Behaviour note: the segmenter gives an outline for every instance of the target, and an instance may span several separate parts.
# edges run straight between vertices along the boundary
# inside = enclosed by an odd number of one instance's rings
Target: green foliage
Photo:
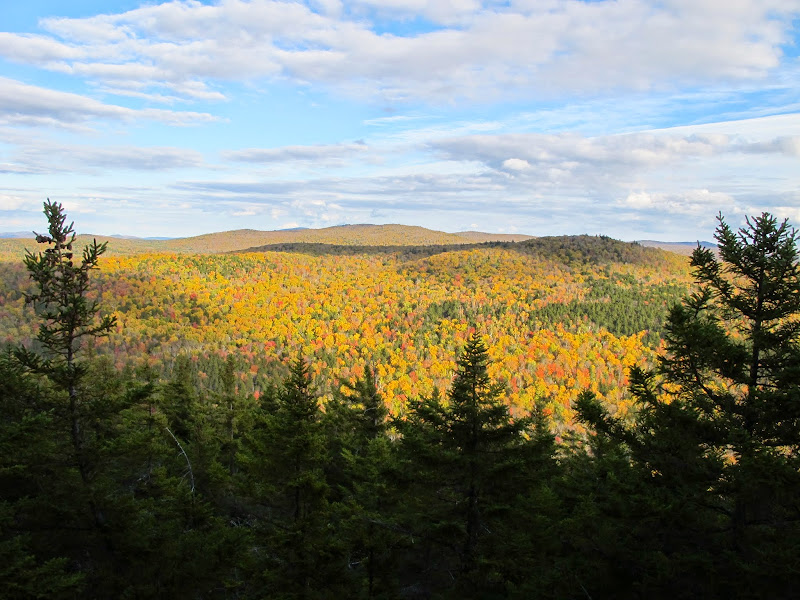
[[[604,236],[595,236],[582,235],[578,236],[553,236],[534,238],[521,242],[514,246],[547,258],[553,258],[568,265],[622,263],[635,264],[649,264],[660,259],[661,253],[651,248],[647,248],[635,242],[627,243]]]
[[[402,442],[414,504],[407,527],[421,537],[427,548],[420,565],[420,585],[430,590],[494,594],[502,589],[501,541],[494,537],[502,530],[500,524],[509,514],[512,500],[521,489],[525,461],[526,435],[532,422],[527,418],[512,419],[507,406],[501,400],[505,387],[491,381],[487,373],[488,355],[483,341],[475,334],[466,345],[458,360],[458,369],[445,401],[437,394],[413,403],[406,419],[397,423],[403,436]]]
[[[634,532],[639,556],[630,562],[639,574],[636,585],[650,597],[791,597],[798,568],[800,508],[795,500],[800,490],[798,420],[800,345],[800,277],[795,230],[766,213],[749,221],[735,234],[720,216],[718,230],[719,260],[710,250],[698,247],[691,259],[699,289],[671,310],[666,327],[666,352],[655,371],[632,370],[631,391],[637,401],[636,423],[627,426],[609,415],[587,396],[578,406],[582,418],[596,434],[599,447],[614,446],[630,459],[630,468],[614,467],[615,481],[626,481],[624,496],[604,485],[609,500],[598,506],[616,530]],[[637,523],[648,523],[645,530],[630,522],[629,514],[638,514]],[[602,454],[594,466],[602,469]]]
[[[337,540],[328,526],[331,515],[329,498],[331,492],[326,473],[329,457],[318,399],[312,388],[307,365],[299,359],[292,364],[289,376],[274,398],[264,398],[253,429],[247,437],[242,462],[242,477],[250,502],[247,519],[253,523],[259,549],[253,560],[250,585],[257,596],[292,598],[320,597],[325,589],[336,589],[345,574],[341,568],[343,561]]]
[[[652,346],[658,346],[662,340],[665,324],[670,308],[678,302],[687,292],[686,286],[675,283],[655,285],[645,285],[632,277],[619,274],[606,279],[595,279],[590,281],[590,291],[583,300],[574,300],[567,303],[555,303],[549,304],[534,313],[533,320],[543,326],[553,326],[557,324],[578,326],[588,321],[618,336],[627,336],[646,331],[645,341]]]
[[[339,392],[326,407],[326,420],[327,435],[331,449],[331,461],[328,467],[328,478],[332,487],[338,535],[346,554],[350,596],[369,599],[395,597],[399,588],[395,573],[401,554],[398,550],[404,547],[405,535],[399,531],[396,515],[402,500],[391,482],[396,465],[395,449],[390,439],[389,414],[372,369],[367,369],[362,377],[353,382],[343,382]]]
[[[84,370],[75,361],[82,340],[107,334],[115,326],[115,318],[106,316],[96,323],[96,316],[99,310],[98,302],[89,298],[90,279],[89,274],[96,267],[100,256],[105,252],[107,243],[97,244],[96,239],[84,248],[80,257],[75,257],[73,249],[76,236],[72,223],[66,226],[66,214],[61,204],[48,201],[44,204],[44,211],[47,218],[49,235],[37,234],[37,242],[52,245],[43,252],[35,253],[26,250],[25,264],[30,277],[36,284],[38,290],[27,296],[27,301],[33,304],[41,321],[37,338],[47,353],[43,362],[37,356],[29,352],[20,352],[20,357],[33,368],[49,375],[73,396],[75,387]]]
[[[660,262],[661,252],[652,248],[647,248],[635,242],[627,243],[604,236],[552,236],[533,238],[518,242],[490,241],[478,243],[444,243],[420,245],[349,245],[308,242],[284,242],[249,248],[246,252],[292,252],[308,254],[315,256],[332,255],[338,256],[357,255],[394,255],[403,261],[415,260],[447,252],[459,252],[481,248],[499,248],[556,260],[569,265],[619,263],[630,264],[651,264]]]
[[[701,290],[683,305],[674,309],[667,338],[670,355],[662,362],[660,370],[664,376],[680,382],[680,394],[691,399],[704,418],[715,424],[724,434],[718,445],[730,444],[737,455],[747,455],[761,445],[795,456],[800,450],[800,409],[798,403],[800,363],[800,270],[798,266],[797,231],[766,213],[749,221],[747,226],[735,234],[720,216],[717,236],[721,261],[707,249],[697,248],[691,261]]]
[[[53,413],[45,399],[49,392],[41,383],[28,377],[14,355],[9,351],[0,354],[0,566],[0,587],[3,591],[3,596],[11,599],[36,598],[73,598],[79,595],[83,587],[84,575],[72,569],[63,547],[53,544],[53,535],[49,528],[54,522],[56,507],[49,505],[56,496],[51,494],[53,482],[62,466],[54,461],[63,448],[52,434],[55,426]]]
[[[166,421],[154,402],[154,384],[130,371],[119,372],[106,360],[80,355],[82,341],[104,335],[113,324],[113,319],[94,320],[100,306],[91,297],[89,274],[104,248],[95,244],[85,249],[79,265],[72,260],[73,226],[66,226],[62,207],[48,202],[44,208],[50,222],[50,236],[39,236],[55,246],[38,255],[29,255],[25,262],[39,290],[30,296],[42,321],[40,336],[42,355],[21,348],[0,358],[0,551],[8,568],[0,574],[8,597],[99,598],[123,597],[178,598],[212,597],[225,592],[219,580],[234,561],[239,536],[182,482],[182,464],[165,432]]]
[[[136,368],[95,353],[94,341],[112,328],[113,319],[100,319],[95,285],[110,287],[111,277],[91,279],[104,245],[92,243],[78,262],[71,254],[76,239],[60,205],[45,203],[51,249],[25,258],[31,281],[25,290],[42,324],[37,344],[0,353],[0,594],[10,598],[635,598],[794,598],[800,562],[800,271],[794,230],[765,213],[734,233],[720,217],[719,256],[700,248],[693,255],[696,291],[666,314],[665,306],[683,290],[676,275],[645,280],[636,264],[657,264],[665,255],[601,237],[551,238],[516,244],[513,252],[442,253],[405,248],[406,264],[378,259],[361,265],[391,270],[387,279],[324,279],[331,289],[312,298],[307,280],[319,282],[319,259],[256,260],[255,256],[156,258],[108,298],[131,309],[130,290],[181,280],[185,268],[227,289],[170,288],[174,304],[189,309],[184,316],[169,306],[149,306],[146,318],[181,319],[193,330],[206,323],[240,319],[248,309],[243,289],[259,287],[249,270],[292,272],[290,290],[276,277],[260,308],[265,330],[283,329],[275,340],[258,331],[236,332],[235,348],[201,353],[199,340],[142,339],[141,351],[165,345],[171,360]],[[591,322],[621,335],[648,329],[665,334],[666,352],[655,367],[629,370],[629,394],[637,401],[627,415],[603,395],[590,355],[614,336],[568,329],[566,320],[580,328]],[[549,429],[554,405],[541,399],[545,376],[568,399],[559,410],[576,410],[580,427],[557,441]],[[407,405],[393,403],[399,384],[388,375],[402,371],[404,399],[426,375],[425,368],[450,385],[443,397],[436,386]],[[326,299],[372,290],[370,318]],[[316,360],[285,361],[290,336],[300,336]],[[542,332],[524,327],[551,321],[562,339],[543,335],[538,347],[524,345]],[[266,309],[273,302],[297,311],[290,327]],[[465,321],[504,340],[491,352]],[[497,329],[510,307],[520,311],[519,329]],[[539,348],[561,362],[526,367]],[[398,340],[415,351],[414,362],[389,351]],[[463,339],[452,380],[450,359],[437,351],[446,345],[453,353]],[[509,286],[497,272],[524,270],[536,266]],[[322,368],[346,361],[344,382]],[[512,394],[526,394],[530,415],[511,402]],[[431,285],[427,295],[410,293],[424,276]],[[620,382],[633,353],[616,362]],[[519,379],[522,369],[539,379]],[[557,263],[530,258],[551,255]]]

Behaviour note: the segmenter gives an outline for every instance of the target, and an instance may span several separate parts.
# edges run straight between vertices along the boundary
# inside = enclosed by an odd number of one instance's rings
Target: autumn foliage
[[[115,333],[96,343],[96,352],[113,355],[117,364],[150,365],[168,374],[176,356],[185,355],[198,362],[202,381],[204,357],[236,354],[248,364],[239,384],[244,391],[259,393],[273,377],[286,375],[290,361],[302,356],[308,361],[310,373],[325,397],[330,398],[338,382],[360,377],[372,367],[392,413],[402,414],[409,399],[447,387],[454,373],[456,352],[475,330],[491,340],[489,376],[505,384],[510,408],[519,415],[543,400],[555,426],[573,421],[572,403],[581,389],[588,388],[621,415],[629,408],[626,373],[631,365],[652,363],[667,307],[687,289],[688,269],[682,257],[602,238],[581,237],[498,244],[444,252],[421,246],[422,259],[411,251],[361,252],[346,255],[288,252],[221,254],[136,253],[103,258],[98,284],[100,303],[118,320]],[[7,284],[0,292],[0,341],[33,337],[21,295],[28,284],[20,265],[0,261],[0,276]]]

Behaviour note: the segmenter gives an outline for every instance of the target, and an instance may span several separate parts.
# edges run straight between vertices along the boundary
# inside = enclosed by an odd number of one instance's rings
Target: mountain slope
[[[595,239],[591,236],[571,236],[535,237],[518,234],[496,234],[471,231],[454,233],[445,233],[420,226],[392,225],[346,225],[315,229],[301,229],[270,231],[247,229],[205,234],[199,236],[161,240],[157,239],[129,238],[84,234],[78,236],[78,244],[83,245],[96,238],[100,242],[109,242],[107,255],[128,255],[154,252],[203,254],[274,249],[268,246],[310,244],[357,248],[362,247],[382,248],[397,247],[462,246],[485,243],[514,243],[520,245],[519,251],[538,251],[551,254],[570,249],[565,258],[573,258],[579,245],[578,255],[596,255],[599,245],[609,245],[604,236]],[[0,259],[18,259],[28,250],[37,250],[37,245],[31,236],[26,238],[0,238]],[[688,246],[647,241],[641,245],[655,246],[681,254]],[[600,260],[613,259],[607,255],[607,248],[600,252]],[[284,251],[303,251],[284,246]],[[313,253],[326,253],[322,248]],[[613,244],[624,244],[615,240]]]

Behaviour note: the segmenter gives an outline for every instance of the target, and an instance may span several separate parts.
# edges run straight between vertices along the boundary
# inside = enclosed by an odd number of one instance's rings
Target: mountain
[[[679,254],[689,256],[699,244],[702,247],[716,250],[717,245],[711,242],[706,241],[684,242],[664,242],[652,240],[640,240],[636,243],[646,247],[653,247],[658,248]]]
[[[112,234],[107,237],[116,239],[135,240],[161,241],[169,240],[175,238],[169,237],[161,237],[157,236],[147,237],[142,238],[137,236],[124,235],[120,234]],[[94,236],[97,237],[106,237],[106,236]],[[88,235],[93,235],[91,234],[85,234]]]
[[[6,239],[29,238],[34,238],[33,233],[29,231],[16,231],[12,232],[0,232],[0,238]]]
[[[454,233],[458,236],[468,240],[472,243],[480,243],[492,241],[498,241],[519,242],[531,239],[533,236],[521,234],[492,234],[474,231],[466,231]]]
[[[531,236],[514,236],[474,232],[448,233],[433,230],[422,227],[392,224],[381,225],[357,224],[335,226],[317,229],[299,229],[272,231],[260,231],[247,229],[207,234],[193,237],[170,240],[164,243],[164,249],[179,252],[226,252],[279,244],[311,243],[344,246],[418,246],[456,244],[466,244],[493,241],[521,241]]]
[[[82,234],[78,236],[78,242],[82,245],[96,238],[98,242],[109,242],[108,255],[124,255],[156,252],[179,253],[219,253],[241,251],[269,246],[292,244],[321,244],[337,246],[374,247],[405,246],[458,246],[491,242],[536,244],[535,240],[546,239],[520,234],[501,234],[472,231],[449,233],[428,229],[423,227],[393,224],[385,225],[354,224],[315,229],[297,228],[273,231],[246,229],[212,233],[183,238],[141,238],[130,236],[109,236]],[[34,250],[36,245],[30,232],[7,232],[0,234],[0,256],[17,257],[24,253],[24,249]],[[689,255],[697,243],[674,243],[645,240],[638,244],[659,248],[680,254]],[[703,241],[704,245],[714,246]]]

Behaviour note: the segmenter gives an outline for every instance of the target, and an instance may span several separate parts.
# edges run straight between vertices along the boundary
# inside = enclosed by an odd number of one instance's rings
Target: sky
[[[46,198],[62,203],[80,233],[179,237],[237,229],[267,230],[360,223],[417,225],[449,232],[471,230],[535,235],[602,234],[625,240],[710,241],[720,212],[731,226],[766,211],[800,226],[800,0],[352,0],[273,1],[269,0],[0,0],[0,231],[44,230],[42,204]]]

